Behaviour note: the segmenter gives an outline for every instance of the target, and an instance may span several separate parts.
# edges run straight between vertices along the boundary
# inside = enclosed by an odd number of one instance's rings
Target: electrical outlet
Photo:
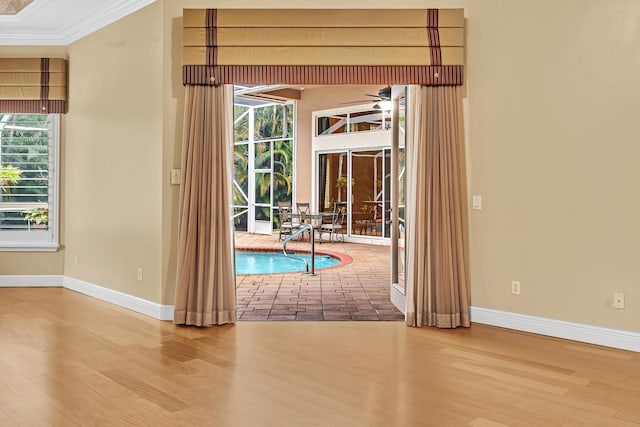
[[[625,307],[625,297],[624,293],[614,293],[613,298],[613,307],[617,309],[624,309]]]
[[[520,293],[520,289],[521,285],[519,281],[512,281],[511,288],[511,293],[515,295],[519,295]]]
[[[77,266],[79,265],[79,257],[80,256],[76,255],[74,257],[74,265]]]
[[[472,209],[477,210],[482,210],[482,197],[478,195],[472,197]]]
[[[140,266],[137,270],[137,279],[138,281],[142,281],[143,279],[143,270]]]

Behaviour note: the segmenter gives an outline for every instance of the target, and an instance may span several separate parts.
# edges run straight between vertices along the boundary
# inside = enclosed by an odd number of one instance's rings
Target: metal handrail
[[[297,231],[293,233],[284,240],[283,245],[283,253],[285,257],[296,259],[304,262],[305,266],[305,273],[308,274],[315,275],[315,265],[314,261],[315,257],[314,236],[314,232],[313,228],[309,223],[300,227]],[[307,260],[303,258],[296,257],[291,254],[287,253],[286,248],[287,243],[295,237],[306,231],[309,231],[311,238],[311,257],[312,269],[309,273],[309,268]]]

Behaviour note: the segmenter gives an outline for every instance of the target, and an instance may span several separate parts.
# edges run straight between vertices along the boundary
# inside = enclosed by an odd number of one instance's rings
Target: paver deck
[[[390,247],[353,243],[316,243],[316,249],[342,253],[348,255],[353,259],[352,263],[338,267],[316,270],[316,276],[311,276],[300,273],[257,275],[237,275],[237,280],[238,320],[394,320],[399,321],[404,320],[404,315],[390,302]],[[235,232],[235,247],[257,247],[282,249],[282,242],[278,240],[278,234],[265,235]],[[290,241],[288,249],[310,250],[309,242]]]

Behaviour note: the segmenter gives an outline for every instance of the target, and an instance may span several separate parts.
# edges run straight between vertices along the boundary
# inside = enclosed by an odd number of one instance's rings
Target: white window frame
[[[59,250],[59,169],[60,135],[60,114],[49,114],[50,132],[49,131],[50,139],[49,156],[50,162],[49,179],[48,216],[48,229],[45,231],[0,231],[0,251],[10,251],[15,252],[26,251],[53,252]],[[4,114],[14,114],[9,111]]]

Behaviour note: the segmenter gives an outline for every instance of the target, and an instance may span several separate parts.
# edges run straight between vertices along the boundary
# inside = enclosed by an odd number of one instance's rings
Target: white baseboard
[[[533,316],[478,307],[470,307],[472,322],[501,327],[521,331],[621,349],[640,352],[640,333],[632,332]],[[161,320],[173,320],[174,307],[170,305],[164,305],[67,276],[59,275],[7,275],[0,277],[0,287],[63,287],[137,312]]]
[[[640,333],[613,329],[527,315],[471,306],[471,322],[479,323],[527,332],[576,341],[632,351],[640,352]]]
[[[174,317],[174,306],[172,305],[162,305],[161,307],[160,316],[159,320],[172,321],[173,321]]]
[[[0,277],[0,287],[63,287],[63,275],[5,275]]]
[[[0,275],[0,288],[5,287],[63,287],[137,312],[160,320],[173,320],[173,306],[160,304],[121,292],[87,282],[67,276],[59,275]]]
[[[70,277],[65,276],[63,282],[64,288],[70,289],[75,291],[137,312],[160,320],[173,320],[173,306],[168,306],[149,301],[138,297]]]

